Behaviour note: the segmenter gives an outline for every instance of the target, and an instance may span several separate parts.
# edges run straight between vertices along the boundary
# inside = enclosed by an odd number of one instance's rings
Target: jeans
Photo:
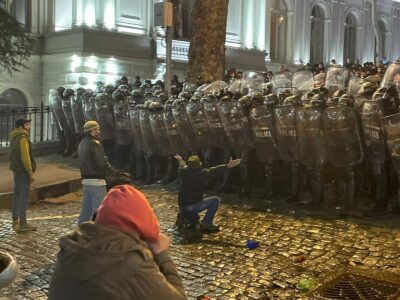
[[[26,212],[28,205],[29,198],[30,192],[30,179],[28,174],[24,171],[19,171],[14,173],[14,181],[15,185],[14,188],[14,194],[12,204],[12,216],[13,220],[20,220],[20,224],[27,224],[26,216]]]
[[[214,217],[218,209],[220,201],[220,198],[216,196],[212,196],[204,199],[192,205],[184,206],[181,208],[181,212],[182,212],[185,220],[192,222],[196,221],[198,214],[203,211],[207,210],[205,215],[201,223],[205,225],[212,225]]]
[[[93,214],[96,212],[105,196],[107,192],[106,186],[97,186],[87,185],[83,184],[83,200],[81,212],[78,223],[79,224],[90,220]]]

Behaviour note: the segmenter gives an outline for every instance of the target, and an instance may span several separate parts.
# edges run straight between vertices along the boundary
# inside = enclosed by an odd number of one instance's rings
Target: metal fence
[[[21,118],[26,118],[32,120],[31,125],[30,138],[32,143],[45,142],[56,140],[58,140],[57,129],[53,121],[52,113],[49,106],[45,106],[42,102],[41,105],[37,107],[12,107],[0,110],[0,147],[8,147],[10,142],[10,133],[15,127],[15,121]]]

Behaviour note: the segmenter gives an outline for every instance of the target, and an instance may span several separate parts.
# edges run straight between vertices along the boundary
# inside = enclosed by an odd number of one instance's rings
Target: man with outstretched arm
[[[202,163],[197,155],[189,156],[187,164],[179,154],[175,156],[179,163],[179,176],[181,181],[178,196],[178,203],[181,215],[186,223],[195,223],[198,219],[198,214],[206,209],[206,213],[200,224],[200,227],[203,232],[215,232],[219,231],[219,227],[213,224],[213,220],[219,206],[220,200],[219,196],[214,196],[203,199],[203,194],[208,182],[221,176],[230,168],[232,168],[240,164],[240,159],[230,160],[229,163],[210,168],[202,168]]]

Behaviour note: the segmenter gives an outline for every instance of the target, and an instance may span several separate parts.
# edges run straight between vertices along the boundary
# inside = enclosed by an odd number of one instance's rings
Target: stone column
[[[55,18],[54,20],[55,12],[55,0],[49,0],[47,1],[46,14],[47,15],[46,30],[47,32],[51,32],[55,31]]]
[[[293,48],[294,36],[294,19],[295,15],[293,11],[288,11],[287,14],[287,24],[286,49],[286,63],[291,64],[295,63],[294,62],[294,55],[293,51],[294,47]]]
[[[265,9],[265,40],[266,62],[270,62],[271,61],[270,50],[271,29],[271,0],[266,0]]]
[[[331,58],[330,55],[331,44],[332,26],[332,20],[330,19],[325,19],[324,22],[324,55],[323,57],[325,62],[329,62]],[[342,56],[343,58],[343,38],[342,41]],[[339,57],[337,57],[337,60],[341,58]],[[344,30],[343,33],[344,35]]]

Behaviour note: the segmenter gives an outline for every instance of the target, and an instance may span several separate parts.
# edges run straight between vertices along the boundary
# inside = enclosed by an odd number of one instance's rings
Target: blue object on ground
[[[247,248],[251,250],[255,249],[259,247],[259,242],[257,242],[253,240],[247,240],[246,244]]]

